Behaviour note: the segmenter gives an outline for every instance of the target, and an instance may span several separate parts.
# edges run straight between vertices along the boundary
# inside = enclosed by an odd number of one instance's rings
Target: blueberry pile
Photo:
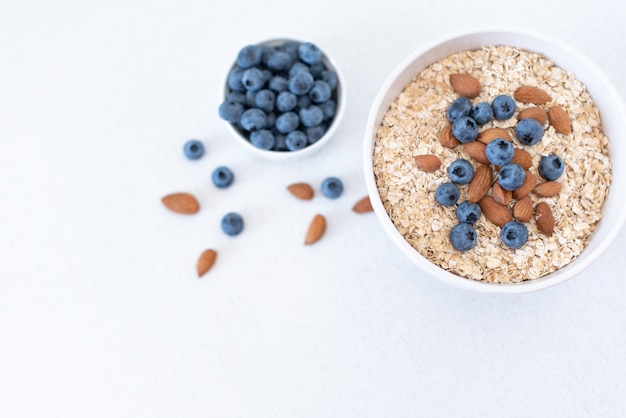
[[[263,150],[282,151],[295,151],[300,150],[316,142],[326,133],[336,114],[338,95],[338,78],[336,72],[326,65],[323,52],[313,43],[307,42],[288,41],[279,46],[261,45],[247,45],[239,51],[234,67],[230,71],[227,78],[228,92],[218,111],[220,117],[231,124],[256,147]]]

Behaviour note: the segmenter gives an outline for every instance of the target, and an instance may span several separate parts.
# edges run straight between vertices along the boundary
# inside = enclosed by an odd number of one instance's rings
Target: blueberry
[[[290,78],[294,76],[296,74],[302,72],[310,74],[310,70],[309,66],[301,62],[295,62],[289,70],[288,74]]]
[[[285,77],[278,75],[276,75],[270,80],[268,85],[270,89],[276,92],[281,92],[287,90],[288,86],[288,81]]]
[[[258,91],[255,97],[255,107],[260,109],[267,113],[273,112],[275,105],[275,101],[276,97],[274,92],[268,89],[264,89],[259,91]]]
[[[300,121],[305,127],[310,127],[318,125],[321,123],[324,117],[322,109],[318,106],[313,105],[306,108],[302,108],[299,113]]]
[[[336,199],[343,193],[344,189],[343,183],[339,178],[333,177],[329,177],[322,181],[321,190],[322,194],[328,198],[332,199]]]
[[[492,106],[486,102],[481,102],[472,107],[469,116],[475,120],[478,125],[483,125],[487,123],[493,119],[494,115]]]
[[[302,95],[306,94],[310,90],[314,83],[313,77],[310,73],[306,72],[297,72],[289,78],[288,83],[288,90],[297,95]]]
[[[308,96],[309,95],[303,95],[298,97],[297,107],[300,108],[300,109],[309,107],[311,105],[311,101]]]
[[[314,43],[306,42],[299,45],[298,49],[298,53],[301,60],[309,65],[313,65],[322,62],[322,52]]]
[[[496,120],[506,120],[513,116],[516,108],[515,102],[510,96],[506,95],[498,95],[492,102],[492,107],[494,116]]]
[[[229,73],[227,77],[227,84],[230,90],[240,92],[245,92],[246,90],[242,83],[242,79],[245,69],[238,67],[234,67]]]
[[[276,102],[276,108],[281,112],[287,112],[293,110],[297,105],[298,101],[298,97],[294,94],[288,91],[281,91],[278,95]]]
[[[497,166],[503,166],[508,164],[512,161],[514,154],[514,148],[512,144],[508,141],[502,138],[497,138],[488,143],[484,151],[489,162]]]
[[[266,81],[266,77],[263,71],[257,68],[249,68],[243,73],[241,82],[247,91],[257,91],[261,89]]]
[[[276,129],[281,133],[286,134],[296,130],[300,122],[299,118],[297,114],[293,112],[286,112],[277,117],[275,125]]]
[[[237,64],[242,68],[249,68],[254,66],[260,63],[262,58],[262,48],[258,46],[254,45],[248,45],[240,50],[236,59]]]
[[[205,151],[203,143],[198,140],[193,139],[188,141],[184,144],[183,150],[186,157],[191,160],[196,160],[202,157]]]
[[[448,174],[452,182],[459,184],[467,184],[473,179],[474,175],[474,170],[472,164],[468,160],[464,159],[456,159],[448,168]]]
[[[319,105],[319,107],[322,109],[324,116],[325,121],[334,117],[336,113],[337,104],[334,100],[330,99]]]
[[[539,162],[538,167],[538,172],[541,177],[547,180],[552,181],[557,179],[563,174],[564,170],[564,166],[563,162],[561,158],[555,154],[551,154],[546,156],[542,156]]]
[[[478,135],[478,127],[476,123],[472,118],[466,116],[456,119],[453,123],[452,131],[454,137],[459,141],[463,143],[474,141]]]
[[[272,46],[268,45],[263,45],[265,46],[261,46],[262,56],[261,62],[267,66],[268,61],[272,55],[276,53],[278,49]]]
[[[255,107],[256,97],[256,91],[247,91],[245,94],[246,101],[245,105],[248,107]]]
[[[515,131],[516,135],[518,141],[524,145],[533,145],[537,143],[542,139],[543,133],[543,129],[540,123],[536,120],[531,118],[527,118],[522,120],[517,123]]]
[[[243,105],[247,104],[246,103],[246,96],[243,92],[231,91],[232,92],[228,93],[224,101],[227,102],[233,102],[240,103]]]
[[[500,234],[501,238],[505,245],[511,248],[515,249],[519,248],[524,245],[527,241],[528,237],[528,230],[525,224],[521,222],[515,221],[510,221],[503,226]]]
[[[480,206],[476,203],[472,203],[465,201],[457,206],[456,211],[456,215],[459,222],[471,224],[475,223],[479,218],[482,212]]]
[[[234,179],[234,174],[229,168],[224,166],[220,166],[215,169],[212,174],[211,178],[214,185],[219,188],[227,188],[233,183]]]
[[[435,197],[437,202],[444,206],[451,206],[457,203],[460,194],[460,190],[455,184],[450,182],[446,182],[438,186],[436,190]]]
[[[326,82],[320,80],[316,80],[313,85],[308,94],[308,96],[312,102],[319,104],[325,102],[330,99],[331,95],[331,89]]]
[[[219,106],[218,111],[219,116],[224,120],[229,121],[227,122],[235,123],[239,121],[244,112],[244,107],[241,103],[233,101],[225,101]]]
[[[510,163],[502,167],[499,171],[498,175],[497,180],[501,187],[506,190],[511,191],[515,190],[521,186],[524,182],[526,174],[523,168],[519,165],[514,163]]]
[[[474,228],[468,223],[459,223],[452,228],[449,235],[451,244],[456,250],[461,251],[467,251],[471,249],[476,245],[477,241],[477,234]]]
[[[265,128],[267,129],[271,129],[274,128],[277,117],[276,113],[275,112],[271,112],[266,115],[266,124]]]
[[[336,72],[329,70],[323,70],[320,75],[321,80],[325,81],[331,89],[333,91],[336,87],[337,89],[338,81],[338,77],[336,73]]]
[[[244,222],[242,217],[240,214],[233,212],[225,214],[221,221],[221,228],[223,232],[227,235],[231,236],[235,236],[241,233],[244,227]]]
[[[299,55],[298,50],[300,43],[296,41],[288,41],[283,44],[283,45],[279,47],[279,50],[283,51],[289,54],[293,62],[295,62],[299,59]]]
[[[265,128],[267,123],[267,118],[266,113],[259,109],[253,108],[244,111],[241,117],[239,122],[242,128],[248,131],[252,131]]]
[[[321,74],[326,68],[323,63],[324,62],[320,62],[309,66],[309,70],[311,74],[315,79],[319,79],[321,78]]]
[[[275,139],[273,134],[269,130],[265,129],[259,129],[261,130],[253,131],[250,135],[250,142],[256,147],[260,149],[267,150],[272,149],[275,144]]]
[[[317,142],[325,133],[328,127],[324,124],[314,126],[305,128],[305,132],[307,136],[308,143],[311,144]]]
[[[288,149],[286,145],[286,135],[278,132],[277,131],[274,135],[275,141],[274,150],[279,151],[288,151]]]
[[[453,103],[448,107],[447,112],[447,117],[450,122],[453,122],[459,118],[469,116],[472,109],[472,105],[469,99],[465,97],[460,97],[453,101]]]
[[[292,60],[291,56],[287,53],[282,51],[279,51],[272,54],[268,57],[266,65],[270,70],[277,71],[285,71],[289,69],[292,65]]]
[[[285,145],[289,151],[296,151],[305,148],[308,144],[307,137],[305,133],[299,130],[295,130],[288,133],[285,138]]]

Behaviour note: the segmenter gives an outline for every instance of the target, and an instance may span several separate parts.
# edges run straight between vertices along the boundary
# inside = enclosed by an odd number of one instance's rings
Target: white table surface
[[[482,25],[523,26],[559,37],[582,50],[603,68],[622,95],[626,97],[625,3],[611,0],[546,2],[376,1],[345,2],[329,1],[32,1],[2,0],[0,7],[0,417],[222,417],[622,417],[626,415],[626,292],[624,234],[588,271],[557,287],[523,296],[484,295],[455,289],[419,272],[393,245],[373,214],[357,216],[349,208],[366,193],[361,156],[364,128],[371,103],[389,72],[415,48],[446,33]],[[276,36],[314,41],[339,61],[347,81],[348,101],[345,117],[332,143],[317,155],[297,163],[273,164],[252,157],[231,141],[225,125],[217,116],[223,78],[239,47]],[[191,218],[170,213],[159,203],[163,194],[184,190],[198,195],[203,209]],[[318,212],[328,217],[328,231],[323,240],[307,248],[302,243],[309,220]],[[245,232],[234,239],[220,233],[219,218],[231,209],[245,216]],[[234,169],[237,182],[228,190],[215,190],[210,181],[211,170],[222,163]],[[332,202],[319,194],[319,182],[331,174],[343,179],[346,189],[341,198]],[[220,255],[214,268],[202,280],[195,277],[195,261],[204,248],[216,248]],[[312,182],[318,193],[311,202],[296,201],[284,188],[295,181]],[[180,150],[185,140],[195,137],[205,142],[208,154],[196,163],[186,160]]]

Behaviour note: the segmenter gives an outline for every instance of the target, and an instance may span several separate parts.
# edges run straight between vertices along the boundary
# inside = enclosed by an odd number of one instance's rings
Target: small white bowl
[[[323,53],[323,61],[326,67],[336,73],[338,81],[335,95],[337,103],[335,115],[326,132],[321,138],[312,144],[300,150],[294,151],[287,151],[265,150],[255,147],[234,124],[225,122],[234,139],[250,152],[255,155],[262,158],[273,161],[284,161],[297,160],[315,153],[328,143],[337,129],[345,111],[346,101],[346,92],[345,81],[341,71],[336,62],[319,44],[315,43]],[[260,46],[279,46],[289,41],[304,43],[300,40],[287,38],[277,38],[256,43]],[[224,98],[230,91],[225,81]],[[229,71],[236,65],[234,64],[230,67]]]
[[[416,50],[393,71],[381,88],[371,108],[366,128],[364,146],[364,167],[367,187],[374,210],[384,229],[392,240],[407,257],[426,273],[456,287],[488,293],[523,293],[535,291],[566,281],[582,271],[601,255],[613,242],[624,223],[626,216],[626,182],[626,155],[626,111],[623,99],[606,75],[585,55],[568,44],[545,35],[517,30],[495,28],[470,31],[456,34],[431,42]],[[575,260],[566,266],[541,278],[513,284],[498,284],[476,281],[456,275],[432,263],[415,250],[396,229],[384,208],[376,185],[373,168],[373,149],[377,130],[385,114],[394,100],[414,77],[429,65],[452,54],[466,50],[478,49],[486,45],[510,45],[543,54],[564,70],[573,72],[578,80],[584,83],[600,112],[603,130],[609,139],[609,151],[612,162],[612,181],[607,198],[603,206],[602,217],[591,237],[589,244]]]

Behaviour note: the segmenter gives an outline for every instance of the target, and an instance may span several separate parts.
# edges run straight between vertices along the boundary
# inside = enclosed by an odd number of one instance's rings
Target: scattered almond
[[[490,128],[480,132],[477,137],[476,140],[486,145],[492,141],[497,138],[502,138],[508,141],[512,140],[511,139],[510,134],[505,130],[501,128]]]
[[[519,148],[514,148],[514,154],[513,158],[511,162],[519,165],[527,171],[533,164],[532,157],[528,152],[524,150]]]
[[[526,169],[525,174],[525,179],[523,184],[517,189],[512,192],[512,195],[514,199],[518,200],[529,194],[535,188],[537,181],[536,175]]]
[[[513,217],[522,222],[529,222],[532,217],[533,211],[532,201],[529,195],[527,195],[522,198],[514,203],[512,210]]]
[[[489,221],[498,226],[502,227],[508,222],[512,220],[511,210],[507,206],[503,205],[496,202],[493,197],[489,196],[485,196],[477,202],[480,207],[482,212],[482,213]]]
[[[550,123],[555,129],[556,132],[567,135],[571,133],[572,129],[571,121],[568,114],[562,107],[558,106],[554,106],[549,108],[548,115]]]
[[[547,122],[548,118],[547,112],[543,109],[539,107],[530,107],[520,111],[517,116],[517,119],[520,120],[531,118],[536,120],[543,126]]]
[[[479,95],[482,88],[480,81],[474,77],[468,74],[451,74],[449,77],[450,83],[453,89],[457,94],[470,98],[474,98]]]
[[[552,235],[554,231],[554,219],[552,211],[550,207],[547,203],[542,201],[535,205],[535,219],[538,230],[548,236]]]
[[[182,214],[194,214],[198,212],[200,208],[199,204],[196,198],[192,195],[188,193],[173,193],[175,194],[170,194],[162,198],[162,202],[166,208],[174,212]]]
[[[546,92],[538,87],[528,86],[520,86],[513,94],[514,99],[520,102],[525,103],[540,104],[544,104],[552,100],[551,96]]]
[[[373,210],[369,196],[366,196],[356,202],[352,209],[355,212],[360,214],[365,213],[372,212]]]
[[[491,167],[487,165],[480,165],[475,171],[474,177],[469,184],[467,194],[468,192],[468,202],[475,203],[482,199],[487,193],[492,183],[493,177],[493,173]]]
[[[430,154],[419,155],[414,157],[415,162],[417,167],[423,171],[432,172],[437,170],[441,165],[441,161],[437,156]]]
[[[310,245],[318,241],[322,237],[325,232],[326,228],[326,220],[324,216],[318,213],[313,219],[310,224],[306,234],[305,241],[305,245]]]
[[[206,249],[200,256],[197,262],[197,269],[198,277],[201,277],[209,271],[213,266],[216,260],[217,256],[217,252],[212,249]]]
[[[312,187],[307,183],[295,183],[288,186],[287,188],[290,193],[296,197],[303,200],[311,200],[314,195],[314,191]]]
[[[555,196],[560,193],[562,186],[560,182],[554,181],[546,181],[535,185],[537,186],[533,189],[533,193],[539,196],[544,197],[551,197]]]
[[[493,183],[492,192],[492,196],[496,202],[503,205],[507,205],[511,202],[512,198],[512,192],[507,190],[503,189],[497,181]]]
[[[472,142],[464,143],[463,146],[464,151],[472,158],[478,162],[482,164],[489,164],[489,160],[487,159],[485,151],[487,146],[481,142],[473,141]]]
[[[452,124],[447,124],[441,131],[439,136],[440,142],[444,147],[450,148],[454,148],[459,145],[460,142],[455,138],[452,132]]]

